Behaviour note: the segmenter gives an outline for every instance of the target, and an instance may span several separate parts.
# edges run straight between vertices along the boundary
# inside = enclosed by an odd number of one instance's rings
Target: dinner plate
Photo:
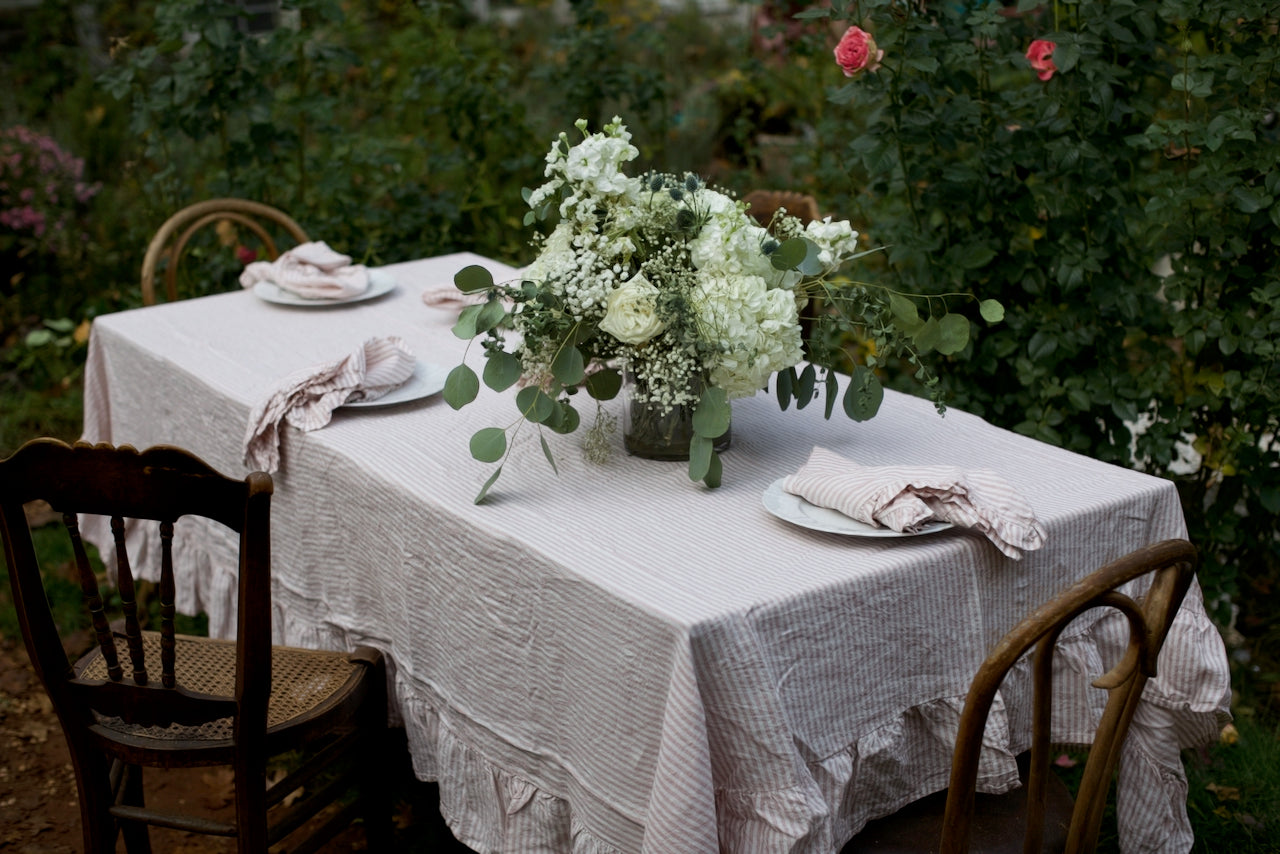
[[[373,299],[388,293],[396,287],[397,282],[393,276],[380,270],[369,270],[370,285],[363,293],[339,299],[308,298],[282,288],[270,281],[259,282],[252,288],[254,295],[265,301],[279,305],[298,306],[314,308],[347,305]]]
[[[373,408],[393,406],[428,397],[443,390],[448,373],[446,369],[418,360],[412,376],[401,385],[384,395],[375,399],[343,403],[340,408]]]
[[[799,526],[814,530],[852,536],[875,538],[900,538],[917,536],[939,532],[954,527],[952,523],[939,521],[925,523],[917,532],[900,532],[884,527],[875,527],[856,520],[837,511],[812,504],[798,496],[787,492],[783,489],[784,477],[772,482],[763,495],[763,505],[770,513],[783,520]]]

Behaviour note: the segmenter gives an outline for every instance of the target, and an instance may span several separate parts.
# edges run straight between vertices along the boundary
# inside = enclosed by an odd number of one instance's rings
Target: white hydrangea
[[[695,289],[693,301],[698,312],[704,339],[718,344],[717,351],[708,358],[709,378],[714,386],[724,389],[730,399],[751,396],[766,385],[770,375],[795,364],[802,358],[802,333],[798,322],[796,302],[790,291],[770,287],[762,276],[727,274],[704,277]]]
[[[832,221],[831,217],[827,217],[820,221],[812,221],[805,226],[805,235],[819,247],[819,261],[825,271],[830,272],[836,269],[858,252],[857,242],[859,234],[848,221]]]

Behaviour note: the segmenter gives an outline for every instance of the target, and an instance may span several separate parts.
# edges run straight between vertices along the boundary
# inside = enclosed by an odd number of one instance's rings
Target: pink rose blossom
[[[847,77],[852,77],[864,71],[874,72],[879,68],[885,52],[878,49],[874,38],[867,32],[856,26],[850,26],[834,50],[836,60]]]
[[[1051,59],[1056,45],[1050,41],[1037,39],[1032,41],[1026,53],[1026,57],[1032,68],[1038,72],[1038,76],[1041,81],[1048,81],[1058,69]]]

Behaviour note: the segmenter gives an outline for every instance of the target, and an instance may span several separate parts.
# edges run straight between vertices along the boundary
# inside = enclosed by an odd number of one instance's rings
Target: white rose
[[[598,327],[623,343],[631,345],[640,345],[650,340],[665,328],[665,324],[656,314],[656,301],[659,291],[641,273],[611,292],[607,300],[605,316]]]

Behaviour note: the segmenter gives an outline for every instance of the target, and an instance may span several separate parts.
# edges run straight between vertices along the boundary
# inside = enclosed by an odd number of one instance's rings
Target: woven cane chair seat
[[[267,728],[269,733],[313,711],[343,688],[360,666],[341,654],[273,645],[271,693],[268,705]],[[176,639],[176,679],[179,686],[193,692],[228,697],[234,695],[236,642],[177,635]],[[226,717],[195,727],[176,724],[164,727],[134,725],[116,718],[98,716],[99,724],[114,731],[134,736],[168,740],[230,741],[232,737],[232,718]],[[108,670],[100,650],[96,648],[80,661],[80,678],[107,681]],[[141,632],[144,649],[149,660],[160,660],[161,636],[156,632]],[[122,654],[120,661],[126,679],[132,679],[133,671],[129,657]]]

